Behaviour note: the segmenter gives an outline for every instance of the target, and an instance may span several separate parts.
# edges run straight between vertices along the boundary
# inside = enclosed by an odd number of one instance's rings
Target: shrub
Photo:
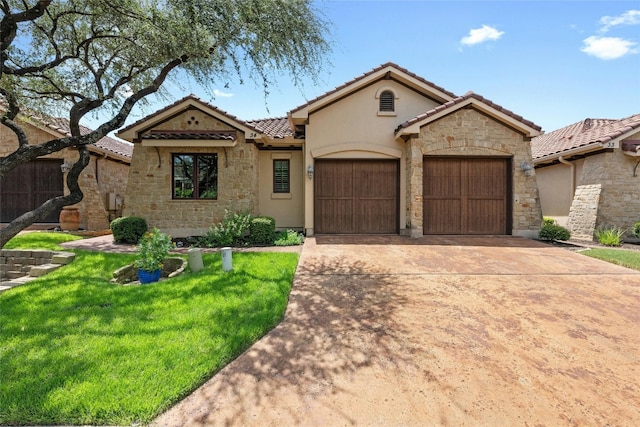
[[[304,239],[303,235],[293,230],[285,230],[287,231],[282,231],[277,234],[274,240],[274,246],[294,246],[303,244]]]
[[[543,225],[555,225],[556,223],[555,219],[548,217],[543,217]]]
[[[238,213],[232,214],[226,209],[223,221],[216,224],[208,230],[206,234],[198,239],[197,245],[203,247],[243,246],[247,243],[252,215],[248,213]]]
[[[622,238],[627,230],[621,228],[615,227],[608,227],[606,228],[596,230],[594,234],[599,243],[606,246],[620,246],[622,243]]]
[[[640,222],[636,222],[633,226],[632,231],[633,235],[638,238],[640,238]]]
[[[569,240],[570,236],[570,231],[567,229],[554,223],[555,224],[544,224],[539,233],[539,239],[544,240]]]
[[[144,234],[137,247],[137,258],[134,263],[135,267],[150,272],[156,271],[162,268],[164,259],[166,258],[170,250],[173,249],[173,244],[170,236],[161,232],[156,227],[152,231]]]
[[[114,240],[117,243],[124,243],[137,244],[141,238],[148,229],[147,223],[145,219],[137,216],[132,216],[130,217],[123,217],[114,219],[110,224],[110,228],[113,234]]]
[[[249,229],[249,236],[251,243],[258,244],[269,244],[273,243],[276,234],[275,231],[275,219],[267,216],[258,216],[251,219]]]

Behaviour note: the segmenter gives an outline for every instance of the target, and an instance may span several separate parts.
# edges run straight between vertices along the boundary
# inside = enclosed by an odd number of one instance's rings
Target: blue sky
[[[586,118],[622,118],[640,112],[640,1],[427,1],[321,0],[316,4],[331,24],[331,33],[334,49],[329,58],[331,65],[323,72],[319,86],[307,85],[303,91],[290,85],[285,75],[266,100],[267,110],[261,88],[253,83],[220,85],[215,94],[207,93],[193,84],[187,84],[180,90],[169,86],[175,100],[191,93],[244,120],[282,116],[292,109],[386,62],[393,62],[458,95],[471,90],[541,126],[548,132]],[[164,103],[134,111],[129,123],[162,107]]]

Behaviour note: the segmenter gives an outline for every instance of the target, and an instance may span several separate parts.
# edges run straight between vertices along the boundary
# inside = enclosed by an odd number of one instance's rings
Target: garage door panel
[[[435,158],[425,157],[423,164],[423,234],[509,234],[510,181],[509,172],[510,159],[505,158]]]
[[[461,234],[462,230],[461,225],[461,203],[459,199],[430,199],[429,202],[425,202],[424,223],[424,234]]]
[[[397,233],[398,225],[398,185],[399,175],[398,162],[387,160],[350,160],[329,159],[316,161],[314,208],[315,232],[319,234],[327,233],[334,234],[372,234]]]

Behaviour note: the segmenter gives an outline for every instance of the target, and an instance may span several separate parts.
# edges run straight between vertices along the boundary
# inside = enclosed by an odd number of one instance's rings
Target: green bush
[[[249,237],[252,244],[272,244],[276,235],[275,228],[276,223],[274,218],[266,216],[258,216],[251,219],[249,230]]]
[[[626,230],[621,228],[615,227],[608,227],[596,230],[594,234],[599,243],[606,246],[620,246],[622,243],[622,239],[626,231]]]
[[[539,233],[539,239],[544,240],[570,240],[570,231],[563,227],[556,224],[544,224]]]
[[[555,219],[548,217],[544,217],[543,220],[543,225],[555,225],[556,223]]]
[[[197,246],[204,247],[244,246],[248,243],[249,229],[252,217],[250,213],[238,213],[232,214],[226,209],[223,221],[216,224],[208,230],[206,234],[198,239]]]
[[[148,229],[147,223],[145,219],[137,216],[132,216],[130,217],[123,217],[114,219],[110,224],[110,228],[113,234],[114,240],[117,243],[124,243],[137,244],[141,238]]]
[[[633,235],[638,238],[640,238],[640,222],[636,222],[633,226],[632,231]]]
[[[300,245],[304,242],[304,238],[302,234],[297,232],[293,230],[285,230],[287,231],[282,231],[277,234],[274,240],[274,246],[293,246]]]

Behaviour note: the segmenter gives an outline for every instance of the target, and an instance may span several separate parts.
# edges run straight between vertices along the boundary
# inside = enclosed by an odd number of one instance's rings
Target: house
[[[540,194],[543,214],[556,219],[558,223],[567,227],[575,238],[592,240],[596,229],[612,226],[631,229],[634,223],[640,221],[640,172],[638,168],[640,161],[640,113],[621,119],[587,119],[532,139],[532,150]]]
[[[88,146],[92,160],[80,175],[79,183],[84,195],[83,200],[74,206],[78,208],[80,216],[80,228],[86,230],[108,230],[110,221],[122,213],[121,207],[123,203],[133,147],[130,143],[105,136],[94,144]],[[21,165],[9,172],[0,183],[0,223],[8,223],[20,215],[33,209],[52,197],[68,193],[65,183],[63,169],[79,158],[75,148],[69,148]],[[24,130],[32,144],[39,144],[53,139],[71,136],[68,121],[64,119],[31,114],[23,114],[18,117]],[[14,152],[18,145],[16,135],[5,126],[0,126],[0,158]],[[59,222],[59,210],[38,224],[34,224],[31,228],[56,228]],[[85,134],[92,131],[81,125],[81,131]]]
[[[290,111],[286,117],[245,121],[190,95],[122,129],[117,136],[135,143],[123,214],[146,217],[148,223],[176,236],[200,235],[224,216],[225,211],[249,211],[274,217],[278,228],[302,229],[308,234],[403,234],[413,236],[429,234],[485,234],[537,236],[542,218],[535,176],[532,175],[530,140],[542,133],[539,126],[472,92],[458,96],[391,62],[378,67]]]

